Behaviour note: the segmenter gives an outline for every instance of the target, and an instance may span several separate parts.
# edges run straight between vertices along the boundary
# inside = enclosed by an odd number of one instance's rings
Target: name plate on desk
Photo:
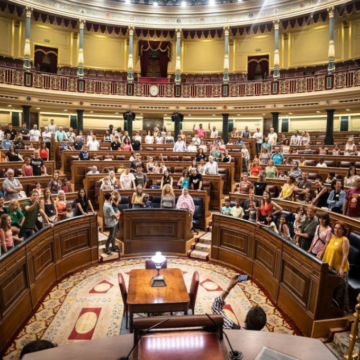
[[[272,349],[267,347],[263,347],[259,354],[257,356],[255,360],[298,360],[298,359],[288,355],[284,354]]]
[[[138,350],[137,357],[138,360],[147,360],[151,359],[162,360],[197,360],[201,359],[212,360],[229,359],[226,349],[222,341],[220,341],[215,333],[191,331],[192,332],[159,333],[152,335],[148,335],[141,338]]]

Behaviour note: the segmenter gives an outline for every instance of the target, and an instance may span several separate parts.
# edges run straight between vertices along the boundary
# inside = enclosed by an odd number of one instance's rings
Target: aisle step
[[[190,258],[195,258],[204,260],[208,260],[209,255],[210,254],[203,251],[193,250],[190,254]]]
[[[120,259],[120,253],[118,252],[112,252],[111,255],[108,255],[104,253],[105,248],[105,244],[101,244],[103,245],[99,245],[99,255],[100,257],[99,262],[103,262]]]

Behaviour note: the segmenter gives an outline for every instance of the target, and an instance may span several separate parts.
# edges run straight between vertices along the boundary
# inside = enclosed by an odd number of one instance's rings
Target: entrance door
[[[156,78],[162,77],[161,76],[160,67],[159,58],[150,58],[149,61],[147,75],[147,77]]]
[[[264,119],[264,127],[263,132],[265,138],[268,135],[273,124],[273,122],[272,118],[268,119]]]
[[[38,130],[39,128],[39,114],[37,113],[30,113],[29,121],[29,125],[28,127],[29,129],[33,129],[33,126],[36,125],[38,126]]]
[[[164,120],[160,118],[161,119],[143,119],[143,130],[147,131],[149,130],[153,131],[154,127],[157,127],[160,131],[160,129],[163,125],[164,124]]]

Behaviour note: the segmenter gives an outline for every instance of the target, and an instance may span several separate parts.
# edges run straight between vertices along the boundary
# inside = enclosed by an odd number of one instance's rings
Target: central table
[[[165,277],[167,286],[163,287],[151,287],[151,281],[152,277],[157,274],[157,270],[135,269],[130,272],[127,303],[130,317],[130,332],[133,332],[133,313],[152,313],[167,312],[184,311],[186,313],[189,307],[190,298],[186,288],[186,287],[181,269],[161,269],[160,274]]]

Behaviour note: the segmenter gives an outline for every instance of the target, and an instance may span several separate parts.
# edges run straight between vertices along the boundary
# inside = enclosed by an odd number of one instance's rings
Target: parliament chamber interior
[[[203,359],[359,360],[360,316],[360,1],[335,0],[0,0],[0,357],[5,360],[90,359]]]

